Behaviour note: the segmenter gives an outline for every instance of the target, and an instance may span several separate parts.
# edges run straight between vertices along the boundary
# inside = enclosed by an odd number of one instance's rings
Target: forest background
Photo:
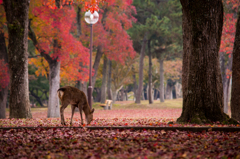
[[[149,100],[150,105],[155,100],[160,100],[178,98],[182,97],[181,83],[182,63],[182,7],[179,0],[137,0],[133,1],[129,0],[110,0],[106,3],[99,4],[99,11],[100,17],[98,23],[93,26],[93,50],[94,54],[93,69],[93,101],[104,103],[105,99],[120,100],[135,100],[137,104],[142,100]],[[54,102],[59,104],[56,98],[56,91],[60,86],[71,85],[83,90],[86,94],[88,81],[90,29],[84,20],[84,14],[88,4],[80,1],[61,1],[51,4],[51,1],[35,0],[30,2],[29,16],[28,57],[28,71],[30,103],[33,107],[37,106],[41,107],[48,106],[51,110],[54,106]],[[223,0],[224,6],[224,22],[220,52],[221,71],[222,75],[224,92],[224,113],[228,112],[228,105],[231,82],[232,58],[232,53],[236,28],[238,2],[233,0]],[[5,119],[5,108],[8,104],[7,97],[9,94],[8,87],[10,80],[7,56],[8,36],[6,17],[3,5],[0,5],[0,63],[1,67],[0,72],[0,84],[1,90],[0,95],[3,100],[0,105],[1,112],[0,117]],[[54,117],[59,116],[58,112],[48,112],[48,117]]]

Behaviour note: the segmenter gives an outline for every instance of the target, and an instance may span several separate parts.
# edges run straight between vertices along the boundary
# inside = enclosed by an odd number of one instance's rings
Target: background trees
[[[6,118],[6,113],[5,115],[6,110],[7,98],[8,92],[9,76],[8,58],[7,50],[6,45],[5,39],[6,27],[6,18],[3,5],[0,5],[0,43],[0,81],[0,117],[1,119]]]
[[[100,16],[99,22],[94,25],[94,57],[95,55],[93,78],[93,85],[95,85],[94,100],[104,102],[106,98],[106,88],[108,88],[108,92],[112,92],[112,96],[107,97],[119,100],[125,100],[126,94],[132,90],[135,94],[136,103],[142,99],[148,99],[150,103],[159,98],[163,102],[165,98],[170,99],[174,97],[181,96],[177,89],[181,88],[181,72],[179,59],[182,59],[182,30],[181,25],[182,9],[179,0],[160,1],[150,0],[137,1],[121,0],[112,0],[107,3],[99,4],[100,8],[99,12]],[[89,27],[84,21],[83,17],[84,13],[84,8],[97,9],[88,4],[78,0],[72,1],[57,0],[55,1],[37,0],[31,2],[30,7],[29,21],[30,25],[29,30],[28,48],[29,56],[29,76],[30,86],[29,91],[31,101],[36,102],[41,106],[45,105],[44,101],[48,101],[49,110],[48,117],[58,117],[58,101],[55,93],[60,84],[77,86],[80,82],[83,90],[87,85],[88,77],[88,66]],[[237,17],[237,9],[239,5],[238,1],[224,0],[224,11],[225,13],[220,51],[220,58],[223,83],[224,105],[221,109],[228,113],[228,96],[231,74],[231,65],[233,57],[231,54],[235,33],[235,24]],[[194,56],[199,53],[204,59],[212,56],[216,57],[214,52],[208,52],[206,56],[201,54],[193,49],[201,46],[193,47],[189,47],[192,45],[203,43],[203,39],[198,41],[185,41],[185,52],[193,53]],[[5,12],[3,12],[1,20],[1,47],[0,51],[6,53],[6,45],[4,41],[8,42],[8,37],[5,31]],[[1,87],[7,89],[7,69],[6,58],[1,55],[1,59],[5,58],[5,63],[1,60],[2,69],[0,73]],[[214,71],[215,73],[215,68],[209,69],[202,63],[196,67],[191,63],[187,64],[189,59],[185,59],[183,68],[185,73],[191,64],[195,70],[204,70],[203,73]],[[197,29],[191,24],[198,24],[193,17],[207,18],[201,15],[193,13],[189,15],[190,21],[186,20],[186,24],[190,25],[188,29]],[[204,38],[209,34],[211,38],[213,33],[195,34],[193,36]],[[6,91],[1,91],[0,98],[2,101],[6,101]],[[199,86],[199,90],[210,84],[201,78],[203,85]],[[194,80],[197,80],[198,74],[191,74]],[[183,74],[184,83],[189,74],[187,74]],[[205,76],[211,82],[213,77]],[[188,85],[183,87],[193,86],[188,80]],[[221,94],[215,92],[221,99]],[[191,38],[192,35],[183,35]],[[141,56],[136,56],[137,51]],[[201,24],[203,28],[208,27]],[[97,1],[90,1],[93,4]],[[158,66],[156,60],[158,59]],[[135,62],[138,60],[142,62]],[[219,49],[214,47],[215,50]]]
[[[232,0],[225,0],[223,1],[224,7],[224,21],[222,35],[220,49],[220,60],[222,77],[223,83],[223,87],[224,103],[223,112],[227,114],[229,109],[228,108],[229,104],[228,103],[230,99],[231,82],[232,72],[232,66],[233,56],[232,56],[234,40],[235,38],[236,29],[237,13],[237,9],[240,4],[239,2]]]

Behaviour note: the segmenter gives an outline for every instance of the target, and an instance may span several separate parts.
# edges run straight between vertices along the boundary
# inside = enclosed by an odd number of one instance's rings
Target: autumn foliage
[[[222,35],[221,41],[220,52],[223,52],[231,56],[231,54],[233,50],[233,46],[235,38],[236,26],[237,17],[236,15],[238,7],[240,4],[238,0],[226,0],[224,4],[225,4],[225,8],[224,21]]]
[[[81,79],[86,81],[87,77],[87,72],[86,68],[80,68],[78,63],[82,63],[82,65],[88,65],[89,61],[89,56],[88,49],[82,45],[82,43],[75,38],[71,33],[71,31],[74,21],[76,18],[76,13],[74,7],[70,7],[66,6],[60,9],[50,9],[46,6],[40,6],[42,5],[33,8],[33,18],[32,25],[36,34],[38,37],[39,47],[44,49],[46,53],[50,55],[54,59],[61,61],[61,77],[66,79],[69,81]],[[46,75],[46,67],[48,67],[46,61],[45,63],[41,57],[37,59],[31,59],[29,63],[32,63],[38,67],[36,74],[39,75],[39,74]],[[58,40],[58,44],[61,46],[60,49],[54,49],[53,42],[54,38]],[[77,72],[81,69],[81,73]]]
[[[102,4],[101,8],[99,11],[100,17],[98,23],[93,26],[94,35],[94,46],[100,46],[104,50],[102,50],[109,59],[117,61],[123,64],[126,58],[129,57],[133,58],[136,53],[134,50],[130,37],[127,32],[128,29],[132,27],[132,23],[137,21],[132,14],[136,13],[135,7],[131,5],[133,4],[131,0],[112,0],[105,4]],[[83,33],[80,38],[84,43],[88,43],[89,40],[90,30],[87,23],[83,21],[82,30]]]

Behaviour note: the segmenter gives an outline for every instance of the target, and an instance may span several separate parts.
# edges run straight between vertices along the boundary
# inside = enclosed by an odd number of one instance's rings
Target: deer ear
[[[91,111],[92,114],[94,111],[94,107]]]

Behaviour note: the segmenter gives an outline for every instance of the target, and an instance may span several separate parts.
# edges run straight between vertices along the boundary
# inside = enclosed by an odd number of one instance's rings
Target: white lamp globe
[[[97,23],[98,19],[99,19],[99,15],[97,11],[94,11],[93,15],[90,11],[88,11],[86,12],[84,18],[85,16],[85,21],[89,24],[93,24]]]

